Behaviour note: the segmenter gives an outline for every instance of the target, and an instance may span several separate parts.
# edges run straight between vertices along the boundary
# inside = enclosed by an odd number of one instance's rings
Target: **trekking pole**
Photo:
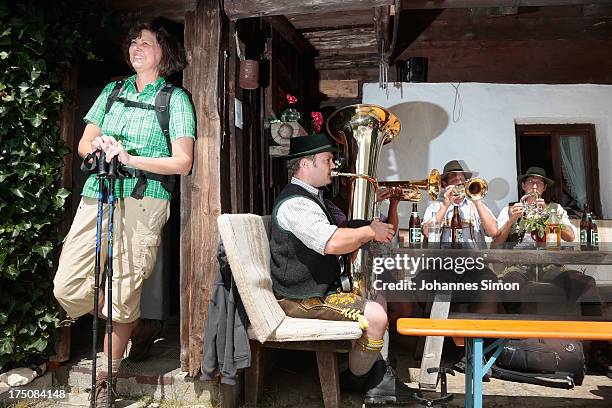
[[[95,257],[94,280],[93,320],[92,327],[93,331],[92,348],[92,380],[90,406],[93,408],[95,406],[95,402],[97,375],[96,369],[97,363],[97,347],[98,325],[98,309],[100,282],[101,254],[101,243],[103,215],[104,193],[104,185],[107,173],[104,151],[100,150],[100,154],[97,160],[98,198],[97,228],[96,231],[96,250]]]
[[[113,220],[115,196],[115,188],[114,184],[117,177],[117,162],[118,158],[116,156],[111,159],[108,168],[108,178],[109,182],[108,193],[108,239],[107,262],[106,273],[107,295],[107,321],[106,325],[108,354],[108,374],[107,378],[108,384],[107,408],[112,408],[113,404],[112,393],[113,393],[112,360],[113,355],[112,350],[112,334],[113,330],[112,321],[112,289],[113,267]]]

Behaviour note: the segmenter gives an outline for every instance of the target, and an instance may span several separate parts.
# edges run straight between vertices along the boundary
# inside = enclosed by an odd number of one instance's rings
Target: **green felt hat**
[[[464,173],[465,179],[470,179],[473,173],[469,170],[466,164],[458,160],[451,160],[445,164],[441,178],[445,179],[452,173],[457,173],[459,172]]]
[[[535,176],[540,177],[544,180],[547,185],[550,186],[554,184],[554,180],[547,178],[547,174],[546,170],[540,167],[534,166],[530,166],[524,174],[517,177],[518,182],[522,182],[527,178],[531,176]]]
[[[283,157],[287,159],[291,159],[310,155],[323,152],[339,152],[330,138],[325,134],[317,134],[315,135],[311,135],[294,137],[290,139],[290,150],[288,155]]]

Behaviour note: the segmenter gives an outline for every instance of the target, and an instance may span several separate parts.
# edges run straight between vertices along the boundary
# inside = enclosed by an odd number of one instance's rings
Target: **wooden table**
[[[462,257],[483,258],[486,263],[537,265],[552,264],[583,265],[607,265],[612,264],[612,243],[600,243],[599,250],[582,250],[578,243],[564,243],[557,249],[546,248],[544,244],[537,246],[521,247],[510,244],[485,244],[479,248],[454,248],[449,244],[439,244],[435,247],[425,244],[418,248],[377,243],[369,245],[367,262],[370,268],[375,257],[394,257],[398,255],[402,257],[428,257],[455,258]],[[420,388],[427,390],[436,390],[437,373],[428,373],[428,368],[439,366],[443,347],[444,336],[428,336],[425,343],[421,367]],[[430,316],[431,319],[447,319],[449,314],[451,297],[452,293],[445,291],[435,293]]]
[[[462,257],[483,257],[487,262],[509,264],[570,264],[603,265],[612,264],[612,243],[602,243],[598,250],[581,250],[580,245],[576,243],[563,243],[559,249],[549,249],[544,246],[532,247],[513,247],[509,245],[493,245],[489,244],[481,248],[454,248],[449,245],[443,247],[433,248],[428,247],[414,248],[405,246],[401,247],[376,243],[370,246],[369,253],[373,256],[393,256],[397,254],[417,257],[423,255],[430,257],[449,257],[453,258]]]

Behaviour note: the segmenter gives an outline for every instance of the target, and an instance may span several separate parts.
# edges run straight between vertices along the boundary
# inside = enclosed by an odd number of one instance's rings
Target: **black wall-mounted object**
[[[398,82],[427,82],[427,77],[428,59],[425,57],[411,57],[406,60],[398,60],[395,62],[396,70],[396,77]]]

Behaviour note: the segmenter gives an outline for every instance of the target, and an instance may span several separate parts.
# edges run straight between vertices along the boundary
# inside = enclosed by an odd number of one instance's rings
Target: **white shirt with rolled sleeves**
[[[294,197],[288,199],[281,204],[277,210],[277,221],[280,227],[296,236],[304,245],[322,255],[325,255],[325,248],[327,243],[338,227],[330,223],[324,211],[314,202],[308,198],[300,197]],[[302,187],[312,194],[314,199],[320,201],[319,190],[315,187],[309,185],[294,177],[290,182]]]
[[[474,238],[472,239],[468,230],[464,226],[464,242],[484,242],[484,232],[481,228],[481,222],[476,208],[472,202],[465,197],[459,206],[459,212],[463,223],[470,222],[468,223],[474,227]],[[431,221],[436,215],[440,209],[443,203],[439,200],[430,203],[425,211],[422,223],[425,224]],[[443,242],[451,242],[450,224],[453,214],[453,209],[454,205],[451,205],[445,213],[444,230],[441,240]],[[488,207],[485,206],[486,212],[487,210],[494,219],[494,216]]]
[[[557,209],[559,216],[559,223],[567,228],[569,228],[574,232],[574,236],[578,236],[577,230],[571,223],[568,216],[567,212],[561,205],[557,205]],[[509,206],[505,206],[501,211],[497,219],[497,225],[500,229],[509,219]],[[530,234],[524,234],[522,242],[528,242],[532,243],[536,241],[534,241]]]

